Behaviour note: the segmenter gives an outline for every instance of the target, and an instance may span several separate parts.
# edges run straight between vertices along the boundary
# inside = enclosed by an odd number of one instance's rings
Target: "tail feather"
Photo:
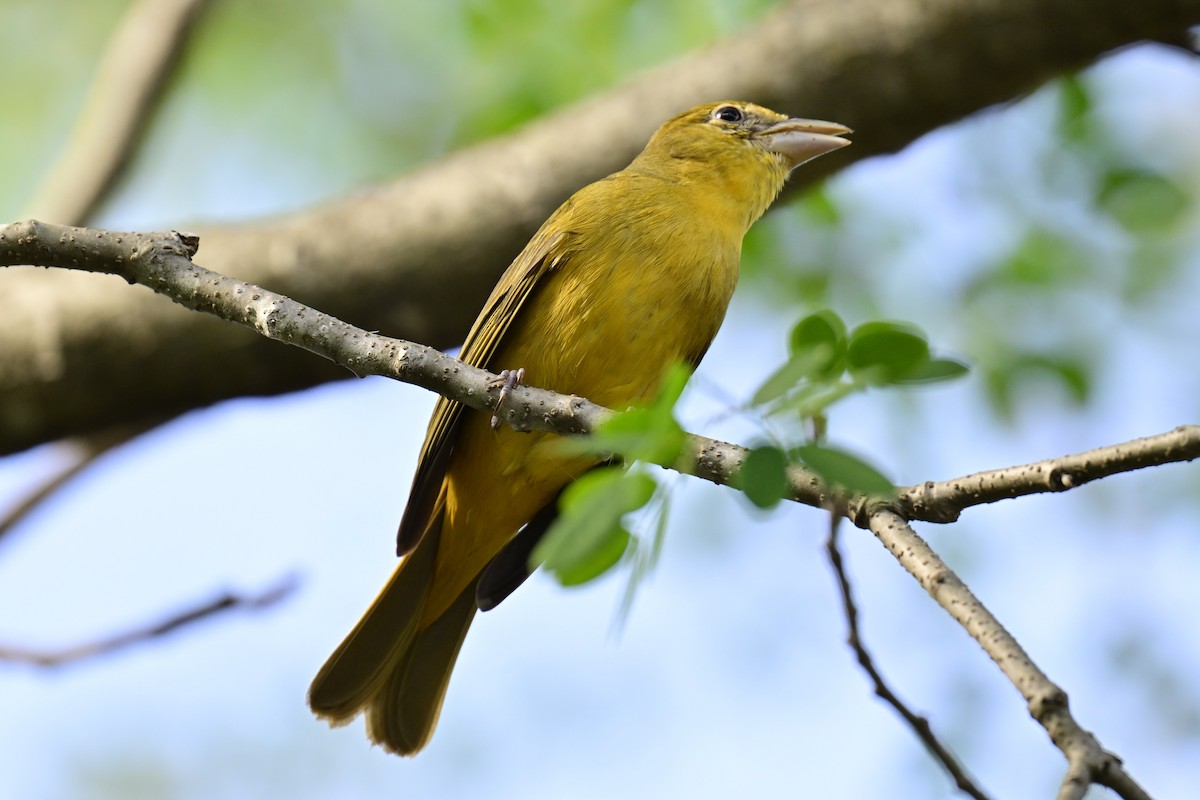
[[[371,704],[406,657],[418,635],[420,621],[433,575],[441,525],[429,531],[418,547],[403,560],[370,608],[320,669],[309,688],[308,701],[314,713],[336,726],[346,724]]]
[[[456,659],[477,608],[473,581],[446,611],[416,636],[381,691],[374,696],[367,713],[367,733],[373,741],[400,755],[413,755],[428,742],[436,725]]]
[[[308,702],[314,713],[336,726],[347,724],[365,710],[368,734],[373,741],[400,755],[413,755],[427,743],[436,724],[455,661],[476,610],[476,581],[472,581],[439,617],[422,625],[422,619],[433,580],[441,526],[440,520],[426,532],[417,548],[406,557],[361,620],[321,668],[309,689]]]

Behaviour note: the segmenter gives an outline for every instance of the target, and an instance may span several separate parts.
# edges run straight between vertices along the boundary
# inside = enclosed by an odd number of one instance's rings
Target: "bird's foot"
[[[503,370],[489,384],[489,389],[499,385],[501,389],[490,422],[492,430],[498,429],[500,422],[499,413],[513,388],[522,383],[525,373],[524,367],[513,370]]]

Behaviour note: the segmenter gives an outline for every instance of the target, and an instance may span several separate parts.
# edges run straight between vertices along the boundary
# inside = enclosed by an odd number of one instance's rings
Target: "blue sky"
[[[0,567],[0,642],[55,646],[126,628],[229,588],[254,592],[293,572],[301,587],[286,604],[259,614],[229,615],[110,657],[55,670],[0,668],[1,795],[25,797],[321,797],[403,793],[412,797],[895,796],[950,798],[952,789],[896,718],[874,698],[846,648],[833,581],[820,550],[826,521],[813,509],[754,512],[731,490],[678,478],[666,553],[622,630],[613,629],[624,576],[565,591],[539,575],[494,612],[479,616],[465,645],[434,741],[417,760],[396,759],[368,746],[359,723],[333,732],[311,718],[302,700],[309,679],[392,571],[391,546],[433,397],[415,388],[367,378],[271,400],[240,400],[188,415],[106,458],[2,544]],[[920,528],[1054,679],[1069,691],[1076,715],[1154,794],[1184,797],[1200,760],[1198,688],[1196,466],[1182,465],[1117,478],[1063,495],[1029,498],[970,511],[954,526]],[[901,482],[935,479],[1052,456],[1162,431],[1196,418],[1200,379],[1185,345],[1197,332],[1195,270],[1146,316],[1098,304],[1095,331],[1110,352],[1091,406],[1074,408],[1051,390],[1026,400],[1011,426],[998,426],[982,408],[976,379],[906,395],[870,394],[834,409],[833,440],[867,453]],[[1044,97],[930,135],[901,154],[859,163],[834,180],[829,193],[857,215],[834,251],[871,262],[884,313],[920,323],[943,349],[971,358],[972,343],[946,301],[1006,240],[1011,222],[979,197],[1010,196],[1069,228],[1078,209],[1046,207],[1031,186],[1037,154],[1049,150]],[[897,691],[932,721],[996,797],[1051,796],[1063,763],[994,666],[867,534],[849,529],[843,534],[870,644]],[[174,153],[204,151],[203,98],[177,99],[152,141],[151,155],[101,221],[113,227],[152,227],[198,216],[286,207],[329,186],[251,136],[206,155],[205,177],[189,197],[157,192],[156,165]],[[1200,69],[1187,57],[1142,49],[1113,58],[1095,73],[1108,89],[1098,110],[1122,143],[1194,188],[1200,173]],[[710,385],[741,398],[778,363],[794,308],[782,313],[750,285],[739,296],[686,401],[686,427],[742,442],[756,434],[748,421],[726,416]],[[0,461],[0,507],[53,468],[60,455],[49,446]],[[877,242],[888,229],[905,231],[900,245]]]

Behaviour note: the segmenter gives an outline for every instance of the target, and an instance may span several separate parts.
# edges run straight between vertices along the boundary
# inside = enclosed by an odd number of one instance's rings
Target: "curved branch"
[[[305,300],[364,327],[443,347],[458,343],[495,279],[541,221],[574,189],[627,163],[657,124],[676,110],[716,97],[744,97],[786,110],[843,121],[858,130],[853,158],[894,151],[932,129],[1030,90],[1051,76],[1079,68],[1117,47],[1144,39],[1181,43],[1200,13],[1197,0],[1092,0],[793,0],[733,37],[544,118],[511,135],[463,150],[404,178],[288,216],[205,231],[205,260],[212,268]],[[0,310],[0,453],[149,416],[165,417],[234,396],[281,393],[337,378],[342,374],[312,359],[286,354],[266,342],[93,277],[27,272],[5,275]],[[846,163],[844,154],[817,162],[798,177],[811,181]],[[88,396],[86,407],[70,401]]]
[[[132,156],[194,26],[209,0],[140,0],[131,5],[108,44],[82,112],[59,159],[22,214],[72,225],[84,224],[109,193]]]
[[[1149,800],[1149,796],[1125,771],[1118,757],[1104,750],[1094,736],[1079,725],[1070,712],[1066,693],[1042,672],[1016,640],[902,517],[889,510],[877,510],[870,515],[870,529],[901,564],[951,617],[955,619],[984,650],[1022,695],[1032,716],[1045,728],[1051,739],[1068,759],[1068,769],[1058,796],[1062,800],[1082,798],[1091,782],[1107,786],[1127,800]]]
[[[134,430],[113,428],[104,433],[74,439],[61,443],[69,452],[70,461],[42,482],[0,517],[0,542],[9,535],[12,531],[41,505],[93,466],[104,454],[144,432],[141,428]]]
[[[107,654],[172,633],[177,630],[218,614],[237,609],[256,611],[275,605],[294,592],[298,584],[297,576],[289,575],[277,581],[274,586],[255,594],[222,593],[211,600],[173,614],[153,623],[90,642],[51,650],[0,644],[0,661],[29,664],[42,667],[57,667]]]
[[[859,612],[838,540],[840,516],[831,510],[829,531],[826,541],[825,550],[838,585],[847,626],[847,643],[855,653],[856,659],[872,683],[875,695],[892,707],[936,760],[941,764],[961,792],[977,800],[988,800],[988,796],[974,782],[964,767],[935,735],[927,718],[912,711],[889,686],[878,669],[862,637],[859,624]]]

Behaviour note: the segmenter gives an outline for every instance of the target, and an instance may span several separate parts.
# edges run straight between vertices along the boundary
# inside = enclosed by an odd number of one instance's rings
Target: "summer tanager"
[[[500,279],[467,337],[459,358],[482,368],[523,367],[529,383],[619,409],[649,399],[672,362],[699,363],[720,326],[738,276],[743,236],[779,193],[789,172],[801,163],[849,144],[844,125],[788,117],[747,102],[720,102],[698,106],[666,122],[627,168],[582,189],[565,202],[543,225]],[[369,738],[397,754],[412,755],[431,737],[457,654],[477,608],[491,608],[527,576],[527,554],[554,518],[557,497],[566,485],[597,462],[538,446],[554,435],[492,428],[488,416],[442,398],[434,411],[398,536],[398,551],[405,556],[378,598],[318,673],[308,695],[313,712],[337,725],[366,712]]]

